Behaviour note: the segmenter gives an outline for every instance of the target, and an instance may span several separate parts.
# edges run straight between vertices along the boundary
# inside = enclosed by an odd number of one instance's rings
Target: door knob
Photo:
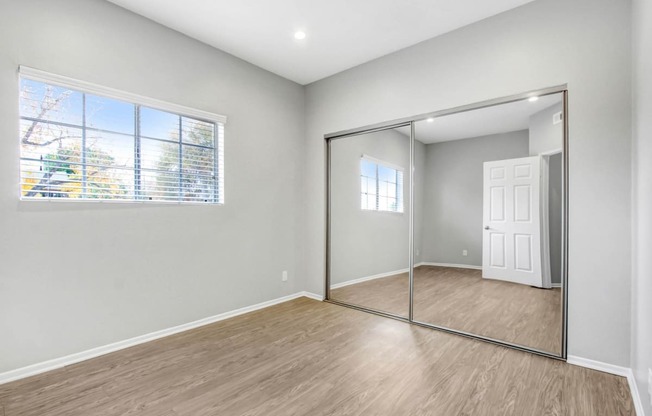
[[[484,228],[485,230],[489,230],[491,228],[489,226],[485,226]]]

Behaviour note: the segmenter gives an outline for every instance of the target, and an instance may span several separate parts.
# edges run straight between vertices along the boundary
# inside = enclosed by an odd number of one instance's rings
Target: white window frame
[[[223,205],[225,200],[224,191],[224,178],[225,174],[224,163],[224,128],[227,121],[226,116],[180,105],[136,94],[44,71],[26,66],[20,65],[18,69],[19,79],[25,78],[31,80],[72,89],[80,92],[123,101],[136,105],[192,118],[215,124],[214,139],[215,160],[217,165],[216,178],[216,201],[209,202],[191,201],[176,201],[137,199],[101,199],[79,198],[43,198],[23,197],[21,188],[20,195],[20,201],[74,202],[79,203],[89,202],[94,203],[119,203],[176,204]]]
[[[404,193],[404,168],[398,165],[364,154],[360,157],[360,166],[359,164],[360,171],[359,177],[362,177],[362,168],[361,163],[363,159],[376,165],[376,205],[374,209],[364,208],[360,205],[360,209],[365,212],[377,212],[384,213],[403,214],[405,209],[404,198],[403,191]],[[379,193],[380,182],[378,174],[378,167],[381,166],[394,170],[398,173],[401,172],[401,182],[397,178],[396,187],[397,187],[396,192],[397,205],[400,210],[383,210],[379,209],[379,205],[380,191]],[[361,188],[359,188],[359,195],[367,194],[363,193]],[[399,183],[401,184],[399,193]],[[400,205],[397,204],[400,200]]]

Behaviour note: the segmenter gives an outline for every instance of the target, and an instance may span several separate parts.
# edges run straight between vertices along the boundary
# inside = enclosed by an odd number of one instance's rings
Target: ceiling
[[[431,122],[425,121],[415,122],[415,138],[424,144],[428,144],[503,133],[528,129],[530,116],[554,105],[562,103],[562,93],[540,97],[535,103],[524,100],[435,118]],[[409,126],[400,129],[403,134],[409,136]]]
[[[401,49],[532,1],[526,0],[290,0],[107,0],[279,75],[304,85]],[[302,41],[294,39],[294,32],[303,30],[307,36]]]

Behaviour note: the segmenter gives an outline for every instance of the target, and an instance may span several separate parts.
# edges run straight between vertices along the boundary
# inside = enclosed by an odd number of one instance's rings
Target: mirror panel
[[[336,139],[329,141],[329,220],[329,253],[330,299],[348,304],[407,318],[409,305],[409,193],[410,129],[408,125],[406,134],[405,129],[389,129]]]
[[[562,93],[482,108],[415,122],[414,268],[414,321],[473,334],[558,355],[562,355],[562,280],[563,144],[564,130]]]

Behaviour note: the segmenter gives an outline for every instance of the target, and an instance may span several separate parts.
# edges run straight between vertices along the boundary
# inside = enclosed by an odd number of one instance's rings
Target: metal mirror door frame
[[[331,303],[429,328],[463,336],[559,360],[567,360],[568,320],[568,174],[568,138],[569,134],[568,115],[568,93],[567,84],[556,86],[453,108],[354,129],[324,135],[326,150],[326,230],[325,301]],[[532,97],[538,97],[562,93],[563,123],[562,165],[562,235],[561,272],[562,310],[561,353],[557,354],[539,349],[420,321],[414,319],[414,173],[415,123],[424,120],[523,100]],[[330,291],[331,237],[331,145],[332,141],[358,135],[407,126],[410,126],[409,173],[409,236],[408,247],[409,269],[409,310],[407,318],[402,316],[332,299]]]
[[[413,279],[413,263],[412,248],[409,244],[407,254],[409,261],[408,271],[409,275],[409,305],[407,317],[392,313],[332,299],[330,291],[331,253],[330,247],[332,242],[331,229],[331,199],[332,201],[331,176],[332,171],[331,162],[331,146],[332,142],[339,139],[343,139],[355,136],[403,127],[410,127],[411,131],[409,146],[409,172],[410,184],[408,194],[408,199],[410,207],[408,211],[409,219],[409,239],[411,244],[413,227],[412,220],[413,216],[412,203],[413,153],[413,131],[414,127],[412,121],[407,121],[384,125],[380,127],[361,128],[346,134],[330,137],[330,135],[325,136],[326,144],[326,177],[327,181],[326,186],[326,214],[327,218],[326,239],[326,267],[325,290],[325,301],[331,303],[407,322],[412,322],[412,307],[411,303],[412,295],[411,291]]]

